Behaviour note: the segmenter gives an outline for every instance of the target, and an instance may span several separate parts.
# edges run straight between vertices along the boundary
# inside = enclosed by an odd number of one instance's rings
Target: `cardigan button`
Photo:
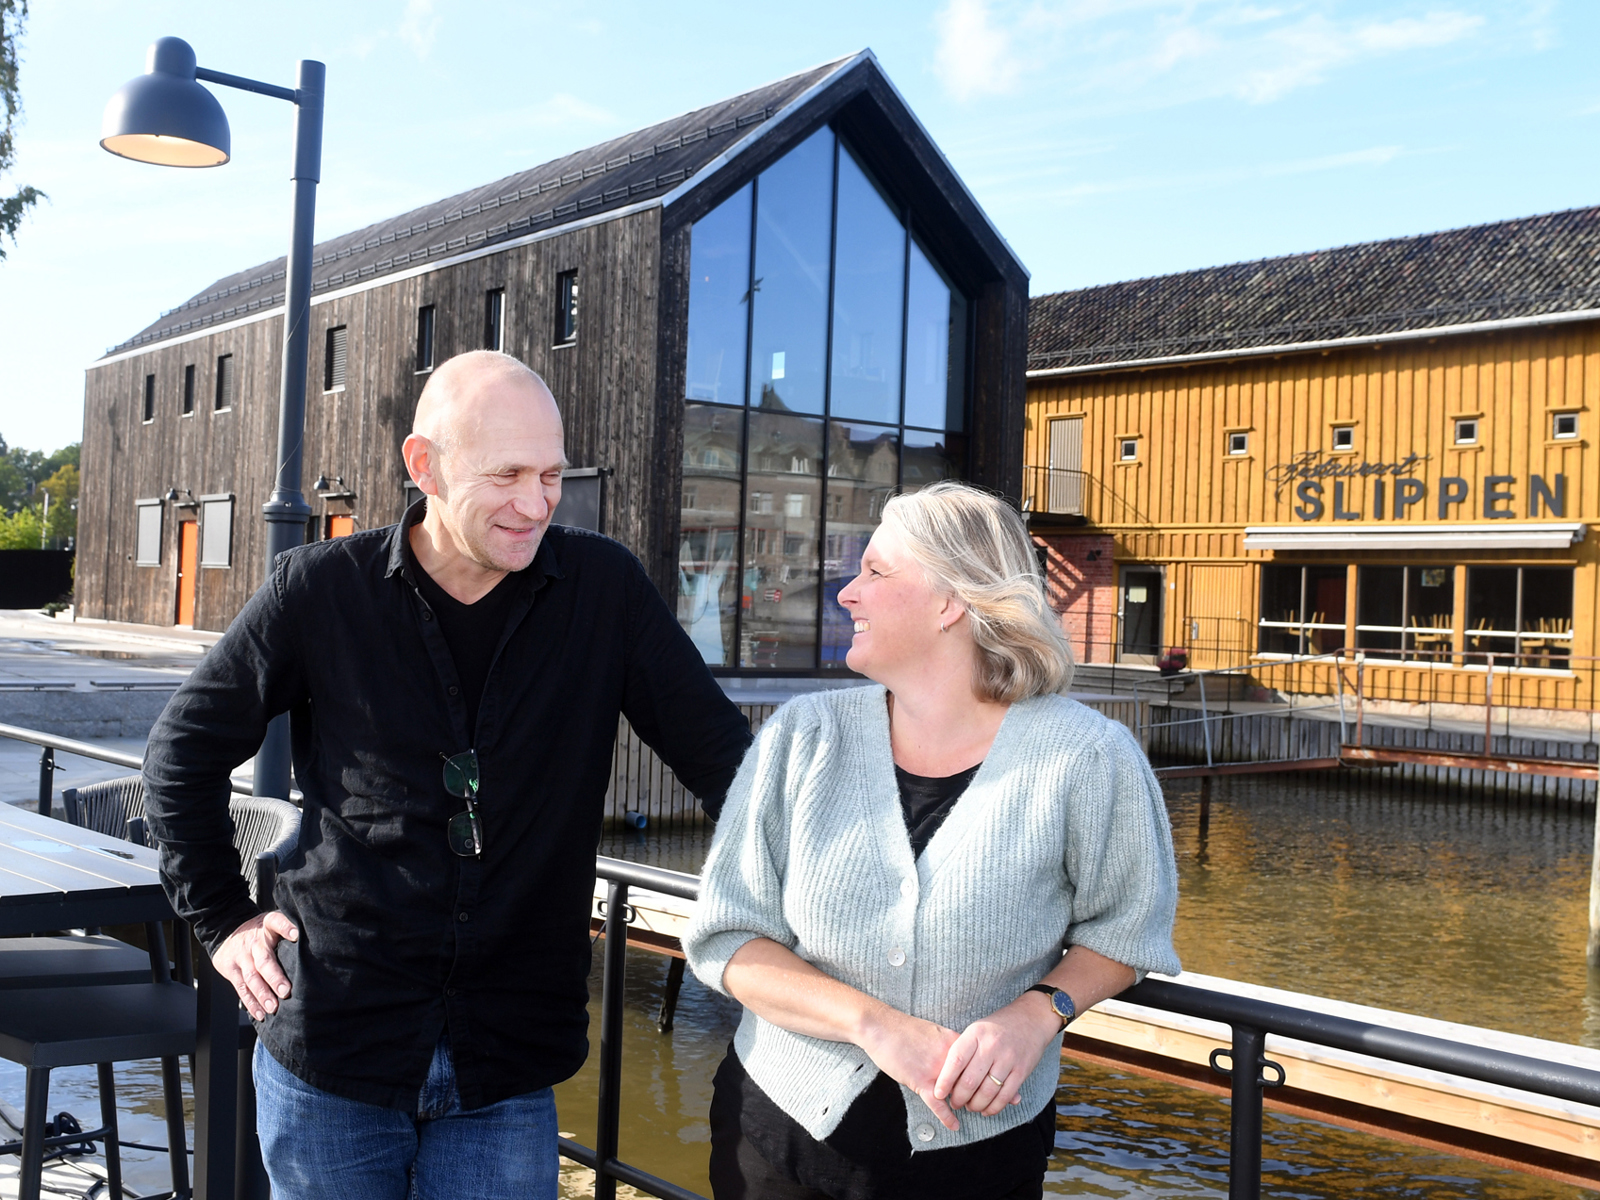
[[[900,892],[903,897],[909,897],[915,892],[915,885],[912,879],[906,878],[900,883]]]
[[[888,960],[891,966],[898,967],[902,966],[906,960],[905,952],[900,947],[893,947],[888,954]]]
[[[919,1140],[923,1142],[928,1142],[933,1140],[935,1136],[935,1132],[933,1128],[930,1124],[923,1124],[918,1126],[916,1133]]]

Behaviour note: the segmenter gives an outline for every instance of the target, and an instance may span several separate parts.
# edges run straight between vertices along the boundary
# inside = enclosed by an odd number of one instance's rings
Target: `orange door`
[[[327,519],[327,535],[329,539],[347,536],[354,532],[354,518],[350,515],[330,515]]]
[[[195,614],[198,540],[198,521],[181,521],[179,525],[179,566],[177,624],[193,626]]]

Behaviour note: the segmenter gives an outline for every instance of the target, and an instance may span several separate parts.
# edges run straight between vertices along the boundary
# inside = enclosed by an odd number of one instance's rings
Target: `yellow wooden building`
[[[1600,207],[1034,298],[1030,318],[1026,451],[1029,522],[1048,556],[1054,596],[1082,661],[1150,663],[1181,657],[1192,668],[1251,665],[1280,690],[1330,692],[1339,661],[1349,683],[1359,650],[1366,696],[1482,705],[1486,686],[1497,704],[1593,709],[1600,548],[1587,529],[1600,518],[1600,476],[1590,449],[1600,429]],[[1323,656],[1299,667],[1286,659]]]

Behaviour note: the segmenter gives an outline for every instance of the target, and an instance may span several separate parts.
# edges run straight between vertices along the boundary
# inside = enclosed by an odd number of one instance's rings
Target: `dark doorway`
[[[1163,577],[1159,567],[1129,566],[1122,568],[1121,590],[1120,655],[1121,660],[1153,660],[1161,654]]]

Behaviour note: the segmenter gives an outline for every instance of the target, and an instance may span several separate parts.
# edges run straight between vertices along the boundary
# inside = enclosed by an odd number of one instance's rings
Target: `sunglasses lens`
[[[450,794],[463,798],[476,795],[479,782],[478,767],[475,751],[470,750],[445,761],[444,769],[444,783]]]
[[[447,827],[449,845],[456,855],[466,857],[475,857],[481,855],[481,844],[476,816],[470,812],[462,812],[451,818]]]

